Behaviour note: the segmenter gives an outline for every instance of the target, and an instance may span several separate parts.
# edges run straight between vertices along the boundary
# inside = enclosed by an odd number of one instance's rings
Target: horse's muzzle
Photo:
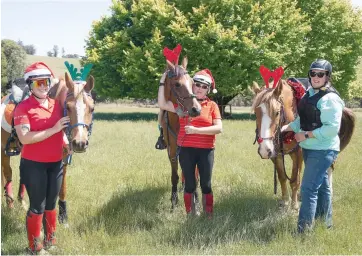
[[[73,140],[72,143],[72,147],[73,151],[77,153],[81,153],[86,152],[86,150],[88,147],[88,140],[84,141],[79,141]]]
[[[192,107],[190,113],[188,114],[192,117],[195,117],[200,115],[201,111],[201,109],[197,109],[196,107]]]

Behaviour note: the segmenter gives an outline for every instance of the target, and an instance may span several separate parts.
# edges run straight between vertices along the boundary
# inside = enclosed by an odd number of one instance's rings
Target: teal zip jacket
[[[317,107],[321,112],[321,121],[323,125],[321,127],[314,130],[312,132],[315,138],[309,138],[299,143],[300,146],[305,149],[318,150],[331,150],[340,151],[340,142],[338,134],[341,124],[342,116],[342,112],[344,107],[344,103],[342,99],[335,93],[328,93],[320,99],[317,103]],[[300,119],[298,116],[294,121],[290,123],[290,126],[294,132],[303,132],[300,127]],[[310,88],[307,92],[311,98],[315,93],[313,89],[314,88]]]

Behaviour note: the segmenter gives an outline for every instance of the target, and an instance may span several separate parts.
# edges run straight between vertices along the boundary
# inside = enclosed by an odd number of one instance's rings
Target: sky
[[[33,44],[37,50],[36,55],[45,55],[48,51],[52,50],[54,45],[58,45],[60,52],[63,46],[66,54],[76,54],[84,56],[85,39],[88,38],[89,33],[93,21],[100,20],[102,16],[109,16],[111,13],[109,8],[112,4],[112,0],[1,0],[1,39],[11,39],[15,41],[21,40],[26,45]],[[351,0],[353,6],[362,8],[362,0]]]
[[[112,4],[112,0],[1,0],[1,39],[11,39],[15,41],[21,40],[26,45],[33,44],[36,49],[36,55],[41,55],[46,56],[47,52],[53,49],[53,45],[58,45],[60,53],[63,46],[65,50],[65,54],[74,54],[85,55],[84,46],[85,48],[85,39],[88,37],[93,21],[100,20],[102,16],[110,16],[111,12],[109,8]]]

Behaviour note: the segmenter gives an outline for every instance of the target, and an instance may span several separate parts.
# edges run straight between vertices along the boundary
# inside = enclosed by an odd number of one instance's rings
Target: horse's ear
[[[283,88],[283,83],[281,79],[280,79],[277,84],[277,85],[274,90],[273,93],[273,95],[277,98],[279,98],[280,94],[281,95]]]
[[[84,90],[88,93],[92,92],[91,91],[94,87],[94,77],[91,75],[90,75],[84,88]]]
[[[174,72],[175,72],[175,65],[170,62],[171,61],[166,60],[169,71],[170,70]]]
[[[186,70],[188,62],[188,59],[186,55],[183,59],[182,63],[182,67]]]
[[[66,85],[68,89],[68,90],[73,91],[74,87],[74,84],[72,80],[69,76],[67,72],[65,72],[65,77]]]
[[[258,94],[261,90],[257,83],[254,81],[253,82],[252,91],[256,94]]]

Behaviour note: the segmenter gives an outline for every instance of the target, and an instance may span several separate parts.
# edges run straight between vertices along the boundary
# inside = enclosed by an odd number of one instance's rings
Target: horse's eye
[[[178,82],[176,82],[175,86],[176,88],[180,88],[181,86],[182,85]]]
[[[280,111],[276,112],[276,116],[279,116],[280,112],[278,112]]]

